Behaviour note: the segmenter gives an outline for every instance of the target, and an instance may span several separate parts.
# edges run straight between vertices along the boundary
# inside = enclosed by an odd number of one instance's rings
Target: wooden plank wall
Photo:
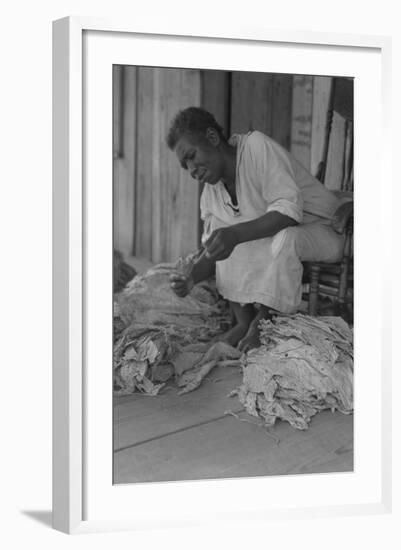
[[[244,133],[251,130],[258,130],[270,136],[288,149],[290,145],[292,108],[292,75],[282,74],[233,72],[231,80],[231,92],[230,133]]]
[[[301,163],[305,168],[310,169],[311,157],[312,129],[313,82],[313,77],[304,75],[294,75],[293,80],[292,113],[291,144],[291,152]]]
[[[291,75],[281,74],[283,75],[274,75],[273,93],[272,102],[272,129],[271,137],[288,150],[290,149],[291,141],[292,106],[293,82],[293,76]]]
[[[230,98],[231,74],[226,71],[205,70],[201,72],[201,84],[202,88],[201,101],[202,106],[208,111],[213,114],[218,123],[222,126],[227,136],[230,129]]]
[[[131,255],[134,250],[135,228],[134,220],[135,204],[135,190],[136,168],[135,164],[136,148],[135,130],[136,126],[136,91],[137,71],[136,67],[129,67],[113,66],[113,116],[113,204],[114,214],[113,219],[114,247],[118,249],[125,255]]]
[[[154,107],[154,68],[138,67],[137,105],[138,119],[138,126],[136,134],[137,140],[137,151],[136,164],[137,168],[136,191],[137,200],[135,214],[135,244],[133,252],[139,257],[144,257],[151,260],[152,242],[152,227],[154,214],[153,199],[153,159],[152,155],[154,134],[153,133]]]
[[[344,171],[345,134],[346,128],[345,119],[341,117],[338,113],[334,112],[332,122],[329,145],[327,167],[326,169],[325,184],[330,190],[340,190],[342,186]]]
[[[200,105],[200,75],[198,70],[183,70],[139,67],[137,77],[137,99],[136,148],[135,163],[136,171],[135,194],[135,237],[133,253],[139,257],[144,257],[154,262],[172,261],[196,249],[199,241],[199,231],[198,224],[193,222],[199,218],[199,197],[198,184],[189,175],[181,169],[174,154],[167,148],[165,140],[171,120],[179,110],[192,105]]]
[[[311,153],[310,158],[310,169],[312,174],[315,175],[318,173],[319,165],[323,158],[326,133],[327,117],[329,106],[331,86],[332,79],[329,77],[319,77],[313,77],[313,94],[312,117]]]
[[[273,92],[273,80],[274,76],[268,73],[232,72],[231,100],[231,108],[230,133],[244,133],[248,131],[257,129],[265,133],[270,134],[272,125],[272,111],[271,107]]]

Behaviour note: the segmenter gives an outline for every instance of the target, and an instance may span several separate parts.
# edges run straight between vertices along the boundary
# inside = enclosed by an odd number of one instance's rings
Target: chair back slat
[[[325,134],[322,158],[315,177],[325,185],[330,152],[331,151],[330,142],[333,136],[333,121],[334,113],[345,120],[344,143],[342,156],[341,160],[343,169],[341,188],[352,189],[353,183],[353,149],[352,145],[353,139],[354,98],[353,85],[353,79],[338,77],[333,77],[331,87],[328,111],[327,113]]]
[[[332,110],[337,113],[344,118],[349,121],[353,121],[354,117],[353,108],[353,79],[337,78],[333,78],[332,99]]]

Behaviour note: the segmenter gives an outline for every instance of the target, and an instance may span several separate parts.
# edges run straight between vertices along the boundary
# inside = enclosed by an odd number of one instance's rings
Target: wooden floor
[[[279,422],[268,430],[258,424],[258,420],[245,413],[237,398],[228,398],[229,392],[240,385],[242,376],[238,370],[230,367],[219,367],[213,371],[198,390],[178,397],[176,387],[171,387],[158,396],[152,397],[136,394],[114,399],[114,483],[120,483],[223,478],[353,471],[353,417],[328,411],[315,415],[307,431],[294,430],[288,423]],[[223,414],[230,410],[248,422],[242,422],[236,417]]]

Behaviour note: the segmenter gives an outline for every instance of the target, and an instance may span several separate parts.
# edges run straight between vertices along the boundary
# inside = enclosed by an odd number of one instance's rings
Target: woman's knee
[[[272,243],[272,252],[274,257],[277,257],[284,249],[287,253],[290,252],[297,253],[297,247],[296,249],[297,241],[297,227],[288,227],[278,232],[273,238]]]
[[[299,226],[296,245],[301,261],[312,261],[335,262],[341,259],[344,241],[343,236],[337,233],[331,228],[327,226],[318,224],[308,224],[303,226]]]

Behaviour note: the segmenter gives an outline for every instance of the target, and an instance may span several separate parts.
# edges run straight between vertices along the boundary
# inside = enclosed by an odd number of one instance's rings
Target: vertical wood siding
[[[295,75],[293,78],[292,117],[291,142],[291,151],[296,158],[302,163],[304,167],[310,170],[311,155],[312,127],[313,84],[313,77],[302,75]]]
[[[232,72],[230,133],[245,133],[251,130],[259,130],[270,135],[272,126],[272,109],[271,109],[273,93],[273,75],[268,73]]]
[[[165,69],[140,67],[138,71],[137,87],[136,166],[135,199],[135,244],[133,253],[138,256],[147,258],[154,262],[171,261],[197,248],[200,231],[196,222],[199,217],[199,197],[198,184],[185,172],[181,169],[173,152],[168,149],[165,140],[171,120],[179,110],[189,106],[200,104],[200,73],[196,70]]]
[[[325,185],[332,190],[340,190],[342,186],[344,172],[346,129],[345,119],[341,117],[338,113],[334,112],[333,114],[330,137],[329,145],[327,166],[325,180]]]
[[[289,151],[291,144],[292,107],[293,79],[292,75],[279,75],[275,74],[273,82],[272,111],[272,120],[271,137]]]
[[[114,103],[114,119],[118,116],[119,124],[113,123],[114,140],[113,153],[113,199],[114,215],[113,220],[114,246],[126,255],[132,255],[134,250],[135,234],[134,211],[135,213],[136,147],[135,133],[137,124],[136,117],[136,95],[137,69],[133,67],[122,67],[114,66],[114,85],[113,89]]]
[[[137,178],[135,183],[136,187],[135,193],[136,197],[135,222],[135,244],[134,251],[137,256],[151,259],[152,243],[152,225],[155,214],[153,206],[154,184],[154,165],[152,156],[154,136],[154,86],[155,72],[153,68],[139,67],[138,72],[137,101],[137,122],[136,135],[137,143],[136,156]]]
[[[312,121],[311,157],[311,174],[316,175],[318,171],[319,165],[323,157],[324,148],[326,136],[327,118],[329,106],[331,86],[332,79],[329,77],[314,77],[313,82],[313,98]]]

